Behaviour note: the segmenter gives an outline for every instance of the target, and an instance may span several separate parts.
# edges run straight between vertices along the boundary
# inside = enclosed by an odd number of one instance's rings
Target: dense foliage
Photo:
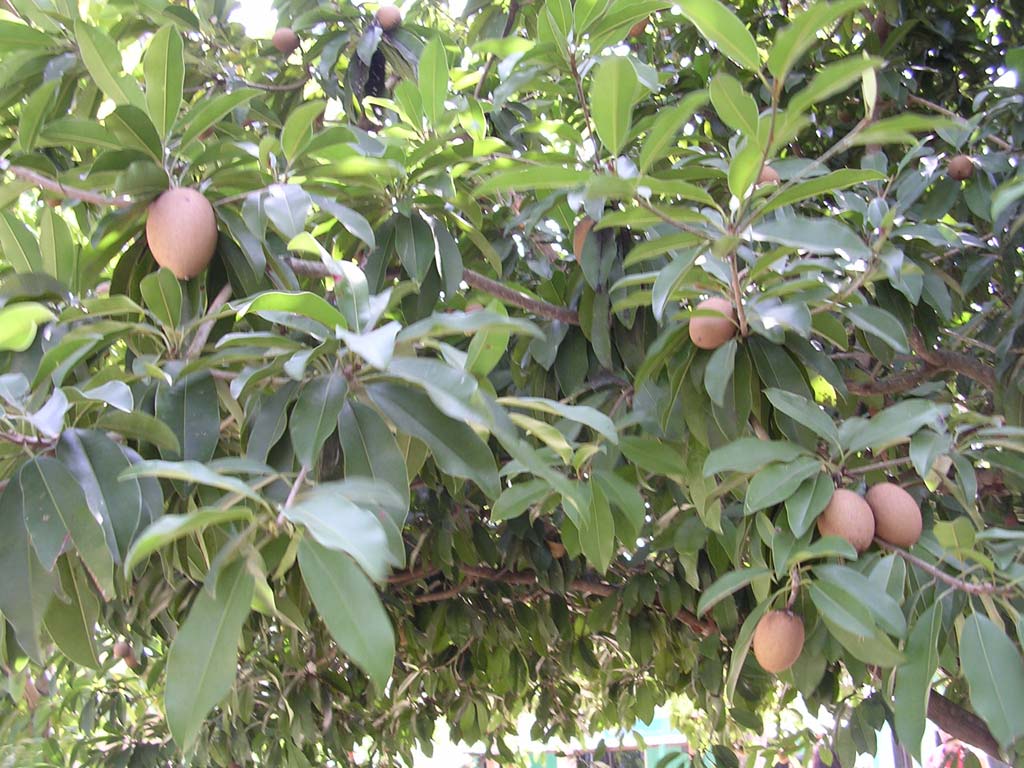
[[[380,766],[428,747],[436,719],[509,761],[503,737],[529,711],[538,740],[629,726],[677,692],[697,704],[711,739],[766,749],[808,750],[819,737],[847,765],[887,719],[904,746],[918,754],[926,713],[947,730],[1011,761],[1024,752],[1024,534],[1017,525],[1024,486],[1024,293],[1023,92],[1005,72],[1024,72],[1021,6],[1009,3],[711,0],[471,0],[457,19],[443,3],[413,2],[401,26],[385,33],[369,8],[326,0],[280,0],[281,24],[297,31],[301,47],[286,56],[228,20],[235,2],[10,0],[0,8],[0,270],[0,588],[3,756],[12,764],[117,765],[321,765],[363,746]],[[837,485],[859,492],[886,479],[906,487],[923,508],[924,534],[911,551],[877,542],[863,554],[814,526]],[[145,234],[148,203],[170,186],[196,187],[215,207],[219,238],[210,268],[185,282],[155,265]],[[803,619],[807,640],[794,667],[768,675],[748,651],[760,616],[788,606]],[[711,295],[737,305],[735,337],[709,352],[689,340],[696,303]],[[837,715],[832,734],[791,729],[770,745],[759,734],[797,699]],[[951,178],[947,160],[966,154],[966,181]]]

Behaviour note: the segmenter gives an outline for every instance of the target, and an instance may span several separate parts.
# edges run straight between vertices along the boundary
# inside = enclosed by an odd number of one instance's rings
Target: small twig
[[[957,113],[942,106],[913,94],[908,94],[908,102],[922,107],[943,115],[957,120],[966,125],[968,121]],[[998,136],[988,135],[985,139],[1002,150],[1007,151],[1013,151],[1013,146]]]
[[[496,56],[492,53],[488,58],[479,80],[474,90],[473,95],[475,99],[480,99],[484,84],[492,69],[496,60]],[[509,8],[509,14],[500,37],[503,39],[509,35],[514,27],[519,8],[518,0],[511,0]]]
[[[795,566],[791,568],[790,575],[790,594],[786,606],[786,610],[791,610],[795,604],[799,594],[800,584],[799,569]]]
[[[50,178],[28,168],[20,166],[6,166],[4,169],[13,175],[38,187],[55,193],[66,199],[74,199],[89,203],[120,208],[124,208],[133,205],[133,201],[124,196],[112,197],[93,190],[87,190],[65,185],[58,181]]]
[[[441,602],[456,596],[472,585],[477,578],[470,573],[463,582],[449,589],[437,592],[427,593],[413,597],[411,601],[415,604],[420,604],[436,602]]]
[[[896,458],[878,461],[870,464],[845,470],[845,474],[852,476],[866,474],[873,471],[895,467],[907,463],[911,461],[909,457],[898,457]]]
[[[937,567],[897,546],[888,543],[876,537],[875,542],[880,548],[893,553],[942,582],[953,588],[966,593],[975,595],[1006,594],[1014,591],[1014,586],[1001,586],[987,582],[982,583],[968,582],[947,573]]]
[[[208,307],[206,319],[197,331],[186,353],[186,359],[194,359],[200,355],[218,318],[217,315],[219,311],[230,298],[232,291],[231,285],[227,282]]]
[[[278,524],[281,525],[284,521],[284,511],[292,506],[309,472],[309,467],[302,466],[297,475],[290,489],[289,493],[278,517]]]
[[[296,90],[302,87],[311,80],[311,73],[307,70],[304,77],[299,80],[281,84],[263,84],[250,81],[239,78],[239,80],[244,86],[269,92],[284,92]]]
[[[590,113],[589,106],[585,93],[582,80],[577,64],[575,51],[571,51],[569,60],[570,72],[575,82],[578,96],[586,125],[589,133],[593,151],[593,156],[592,158],[596,171],[601,172],[601,165],[599,157],[599,148],[600,146]]]

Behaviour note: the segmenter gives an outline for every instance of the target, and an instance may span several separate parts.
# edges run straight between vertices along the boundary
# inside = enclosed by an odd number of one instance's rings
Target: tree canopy
[[[808,751],[818,739],[844,764],[873,748],[883,722],[918,757],[926,721],[1013,763],[1024,753],[1024,533],[1019,525],[1024,479],[1024,178],[1019,171],[1024,131],[1022,8],[1013,2],[681,0],[469,0],[462,11],[422,0],[381,16],[348,0],[278,0],[281,36],[250,40],[227,0],[108,2],[9,0],[0,9],[0,574],[3,757],[16,765],[345,765],[360,744],[378,766],[430,748],[435,720],[510,762],[505,736],[530,712],[536,740],[630,727],[677,693],[701,710],[717,765],[731,764],[731,749]],[[883,482],[907,489],[924,525],[905,541],[869,516],[863,543],[833,520]],[[770,610],[803,622],[797,660],[774,674],[752,649],[755,628]],[[764,723],[798,700],[836,715],[832,734],[794,727],[770,745],[758,739]]]

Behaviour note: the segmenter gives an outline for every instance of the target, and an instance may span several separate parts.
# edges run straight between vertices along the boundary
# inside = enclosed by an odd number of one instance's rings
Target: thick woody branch
[[[998,743],[984,722],[978,717],[932,689],[928,700],[927,716],[938,727],[958,740],[975,747],[996,758],[1001,757]]]
[[[109,196],[93,190],[87,190],[69,186],[50,178],[31,169],[20,166],[7,166],[6,170],[17,178],[30,183],[39,188],[53,192],[66,199],[74,199],[93,204],[122,208],[132,206],[133,200],[123,196]]]
[[[505,302],[519,307],[536,315],[578,326],[579,320],[577,313],[573,310],[536,299],[470,269],[464,269],[463,279],[468,285],[498,298]],[[296,274],[314,277],[338,277],[337,273],[328,266],[320,262],[293,257],[288,259],[288,264]]]
[[[996,386],[996,379],[994,369],[973,357],[955,352],[933,348],[928,345],[919,331],[915,328],[910,332],[909,339],[912,350],[930,366],[938,370],[952,371],[965,376],[981,384],[990,390],[994,390]]]
[[[940,371],[935,368],[926,366],[916,370],[887,377],[883,379],[863,381],[846,381],[847,388],[851,394],[863,396],[894,394],[912,389],[926,381],[933,375]]]

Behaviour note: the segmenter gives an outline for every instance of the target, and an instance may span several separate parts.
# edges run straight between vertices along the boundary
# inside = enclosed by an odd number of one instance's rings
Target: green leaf
[[[419,285],[423,283],[434,261],[434,243],[433,234],[428,224],[417,214],[399,217],[396,226],[396,248],[403,267],[409,276]]]
[[[241,88],[230,93],[217,95],[211,98],[206,97],[197,99],[194,104],[180,121],[179,126],[183,131],[179,146],[179,153],[187,148],[207,130],[214,126],[235,109],[240,107],[260,94],[259,90],[251,88]]]
[[[836,449],[840,449],[839,434],[835,424],[825,411],[813,401],[799,395],[780,389],[770,387],[765,389],[764,393],[775,408],[796,420],[832,444]]]
[[[104,123],[111,133],[123,147],[135,149],[148,154],[153,159],[152,163],[141,161],[130,166],[119,179],[119,186],[122,178],[129,181],[129,173],[137,173],[145,179],[144,185],[159,186],[156,179],[166,178],[166,174],[160,166],[162,153],[161,138],[149,117],[143,110],[131,105],[121,105],[105,118]],[[131,183],[136,183],[132,178]]]
[[[268,291],[232,305],[237,311],[236,319],[240,320],[247,314],[257,314],[273,321],[278,313],[294,313],[319,323],[332,333],[336,327],[347,328],[347,322],[342,314],[322,297],[311,292],[298,292]]]
[[[82,60],[91,77],[104,93],[117,104],[129,104],[141,109],[145,109],[145,100],[142,92],[135,81],[123,75],[120,52],[116,44],[103,32],[78,19],[74,25],[74,33]]]
[[[60,47],[60,41],[58,37],[49,35],[26,24],[5,20],[0,20],[0,50],[7,51],[21,49],[39,49],[43,51]]]
[[[635,69],[628,58],[621,56],[612,56],[602,60],[597,66],[593,77],[590,98],[591,115],[598,135],[605,147],[613,156],[617,156],[624,146],[631,126],[633,105],[639,86]]]
[[[814,105],[849,89],[867,73],[873,74],[875,69],[881,66],[882,61],[876,58],[856,55],[852,55],[830,64],[820,70],[808,84],[794,95],[787,106],[787,114],[800,115],[806,112]]]
[[[826,255],[839,254],[850,260],[862,259],[867,262],[872,256],[870,248],[849,228],[834,218],[811,218],[800,216],[793,216],[759,224],[754,231],[754,237],[758,240],[772,242],[804,250],[809,253]]]
[[[314,100],[302,104],[292,111],[285,122],[281,134],[281,146],[285,157],[289,164],[293,164],[300,157],[301,153],[309,144],[313,136],[313,122],[326,110],[326,102],[321,100]]]
[[[296,457],[302,465],[308,469],[313,468],[327,439],[335,430],[348,390],[347,379],[337,371],[327,375],[317,376],[305,384],[299,395],[289,420],[289,432]]]
[[[404,521],[407,504],[390,485],[360,478],[351,478],[345,481],[323,483],[300,495],[292,505],[283,510],[283,515],[294,523],[304,525],[312,537],[323,546],[346,553],[358,562],[370,577],[379,582],[385,581],[391,566],[402,566],[404,557],[398,524]],[[398,533],[398,550],[394,549],[391,535]]]
[[[216,488],[267,505],[266,501],[248,485],[237,478],[221,474],[196,461],[170,461],[148,460],[135,463],[119,475],[120,479],[155,477],[181,481]]]
[[[136,411],[132,413],[117,412],[108,410],[95,423],[96,428],[121,434],[128,438],[152,445],[171,454],[180,454],[180,444],[176,435],[165,423],[148,414]]]
[[[909,353],[909,347],[906,332],[899,320],[891,313],[881,308],[868,305],[856,305],[846,309],[845,314],[857,328],[880,339],[896,351],[905,354]]]
[[[884,144],[888,143],[915,144],[919,140],[915,134],[949,130],[958,130],[962,127],[954,120],[933,115],[915,114],[903,114],[876,121],[857,134],[851,142],[855,145]]]
[[[767,62],[767,68],[777,81],[784,82],[788,74],[798,61],[810,48],[818,43],[817,33],[835,23],[845,15],[864,6],[864,0],[842,0],[833,3],[817,2],[809,5],[784,27],[775,37]]]
[[[347,400],[339,417],[338,427],[344,460],[345,477],[367,477],[389,484],[408,504],[409,492],[409,480],[405,459],[392,432],[381,416],[373,409],[354,400]]]
[[[920,399],[909,399],[878,412],[871,419],[855,418],[849,419],[840,427],[840,438],[848,452],[853,453],[869,447],[876,450],[896,441],[911,435],[924,426],[941,426],[943,420],[949,412],[949,406]]]
[[[812,477],[804,480],[795,492],[785,500],[787,518],[790,528],[794,535],[799,538],[805,534],[830,501],[835,489],[833,481],[827,473],[822,472]]]
[[[517,517],[522,514],[529,508],[547,498],[554,491],[546,481],[539,479],[534,479],[515,484],[505,489],[494,503],[491,510],[490,520],[495,523]]]
[[[79,556],[104,596],[112,596],[114,592],[113,573],[114,561],[102,528],[92,513],[85,497],[74,476],[59,460],[38,456],[22,466],[18,476],[22,493],[25,521],[35,549],[43,566],[52,571],[68,536],[74,544]]]
[[[1024,734],[1024,660],[1013,641],[995,624],[983,614],[972,613],[965,622],[961,632],[959,652],[961,668],[969,683],[971,705],[983,719],[1001,746],[1007,748]]]
[[[402,329],[397,338],[398,343],[416,342],[422,339],[466,335],[478,335],[482,332],[493,330],[504,330],[510,333],[536,338],[544,338],[542,331],[533,323],[522,318],[509,317],[502,306],[501,310],[494,311],[488,309],[471,312],[454,311],[441,313],[437,312]]]
[[[874,170],[840,169],[821,176],[804,181],[787,188],[782,189],[770,199],[761,210],[763,214],[784,206],[807,199],[815,198],[834,191],[851,187],[860,184],[885,180],[884,174]]]
[[[0,523],[3,533],[0,537],[0,572],[4,573],[0,585],[0,612],[14,628],[18,642],[28,655],[39,663],[45,659],[40,645],[40,629],[44,620],[44,614],[56,586],[55,576],[46,571],[40,562],[31,543],[26,523],[20,475],[15,475],[0,496]]]
[[[757,72],[761,65],[760,56],[755,40],[746,27],[728,8],[717,0],[681,0],[678,4],[682,12],[697,28],[701,35],[716,46],[723,54],[748,71]]]
[[[789,463],[770,465],[761,469],[750,481],[744,501],[744,513],[750,514],[758,510],[783,502],[793,495],[804,481],[820,472],[821,466],[820,460],[809,456],[802,456]]]
[[[161,28],[153,37],[147,49],[143,63],[146,86],[146,103],[149,115],[161,137],[167,137],[176,120],[182,102],[185,71],[183,43],[180,33],[172,24]]]
[[[449,72],[445,49],[439,37],[433,37],[427,44],[420,55],[418,70],[418,83],[425,115],[430,125],[435,128],[440,128],[445,112],[445,101],[448,94]]]
[[[142,522],[144,513],[144,494],[140,483],[134,479],[120,479],[120,475],[132,465],[121,448],[102,432],[96,430],[71,429],[63,431],[56,455],[71,472],[82,489],[92,514],[102,525],[108,547],[117,563],[127,551]]]
[[[709,586],[701,591],[701,596],[697,606],[697,616],[702,615],[724,599],[747,586],[756,579],[769,575],[771,571],[767,568],[745,568],[741,570],[729,572],[719,578]]]
[[[731,339],[719,347],[711,354],[704,372],[704,386],[712,402],[720,407],[724,407],[726,392],[735,369],[735,359],[738,343],[735,339]]]
[[[210,507],[179,515],[168,514],[151,523],[136,539],[124,558],[124,570],[126,577],[130,578],[131,571],[148,557],[169,544],[191,534],[202,531],[209,527],[237,521],[250,521],[254,518],[252,511],[245,507],[236,506],[225,509]]]
[[[729,170],[728,183],[730,192],[738,198],[743,198],[749,189],[757,180],[764,156],[763,151],[756,142],[748,142],[740,151],[735,154],[730,163]]]
[[[729,127],[747,137],[750,141],[755,141],[758,135],[758,109],[754,98],[744,90],[738,80],[725,73],[718,73],[711,81],[709,88],[710,99],[720,119]]]
[[[63,653],[76,664],[93,669],[98,669],[100,665],[96,647],[96,625],[100,612],[100,605],[88,582],[87,576],[77,567],[71,565],[69,560],[65,558],[58,563],[63,597],[55,597],[50,603],[45,615],[45,625],[48,633]]]
[[[189,751],[209,713],[230,691],[236,677],[238,649],[243,625],[249,614],[254,590],[254,580],[244,561],[236,561],[220,571],[215,592],[209,589],[200,590],[185,620],[173,641],[168,654],[164,697],[168,727],[180,750]]]
[[[423,441],[428,446],[432,457],[442,471],[454,476],[472,480],[492,499],[499,494],[498,476],[492,451],[469,426],[442,414],[426,395],[411,387],[395,384],[373,384],[366,387],[371,399],[401,432]]]
[[[161,385],[156,394],[155,415],[172,429],[182,449],[180,453],[161,449],[161,456],[169,461],[186,460],[204,462],[212,458],[220,438],[220,425],[219,402],[215,381],[209,372],[201,371],[182,377],[171,386]]]
[[[615,553],[615,531],[614,520],[607,498],[599,486],[591,483],[588,489],[591,501],[583,527],[579,531],[580,545],[585,556],[598,572],[605,573]]]
[[[901,638],[906,635],[907,624],[899,603],[885,592],[878,589],[876,584],[859,572],[848,567],[836,564],[827,564],[814,566],[814,574],[821,581],[829,583],[833,588],[848,595],[847,604],[856,604],[865,606],[874,617],[878,626],[890,634]]]
[[[511,337],[511,331],[503,327],[495,327],[474,333],[467,350],[465,369],[478,376],[486,376],[496,367],[507,350]],[[485,312],[507,318],[507,311],[504,305],[495,298],[487,306]]]
[[[528,397],[503,397],[498,399],[498,404],[514,407],[536,410],[541,412],[560,416],[587,426],[613,443],[618,443],[619,437],[614,422],[605,414],[588,406],[575,406],[544,398]]]
[[[684,456],[680,446],[657,438],[638,435],[628,435],[620,438],[620,446],[623,454],[629,462],[636,464],[645,471],[670,476],[680,476],[685,475]]]
[[[328,549],[305,537],[299,544],[298,557],[303,579],[316,607],[335,641],[345,654],[366,673],[379,692],[383,692],[391,673],[395,656],[395,641],[393,628],[379,596],[371,583],[346,554]]]
[[[927,709],[932,687],[932,681],[938,666],[938,645],[942,623],[941,603],[936,602],[920,615],[910,633],[905,649],[906,661],[897,668],[895,678],[895,730],[900,742],[920,761],[922,756],[921,745],[926,728]]]
[[[655,162],[665,156],[675,144],[678,132],[709,99],[705,91],[695,91],[687,94],[677,105],[661,111],[649,128],[638,159],[638,166],[642,173],[646,173]]]
[[[745,437],[709,452],[703,468],[703,473],[705,477],[730,471],[753,473],[766,464],[773,462],[789,462],[808,452],[800,446],[786,441],[766,440],[750,437]]]
[[[487,178],[476,190],[477,197],[485,196],[501,191],[560,190],[567,191],[584,186],[593,176],[593,172],[550,165],[520,167],[497,173]]]
[[[31,346],[36,337],[38,326],[44,323],[56,320],[56,316],[45,306],[36,302],[20,302],[0,308],[0,351],[23,352]]]
[[[627,541],[636,539],[644,523],[647,511],[644,499],[634,485],[613,472],[597,468],[593,473],[593,479],[603,492],[611,505],[619,510],[630,527],[630,536],[625,536],[620,531],[620,539]]]
[[[865,637],[871,637],[875,631],[874,623],[867,608],[856,601],[851,601],[848,593],[832,584],[825,582],[816,582],[809,585],[808,592],[816,608],[829,623],[839,627],[849,634]]]
[[[17,131],[18,146],[25,152],[31,152],[34,148],[40,130],[56,104],[57,91],[62,81],[57,78],[41,84],[33,93],[22,108]]]
[[[0,211],[0,245],[5,261],[13,267],[16,272],[25,273],[38,271],[41,267],[41,260],[36,239],[24,224],[8,211]]]
[[[173,329],[180,325],[183,297],[180,283],[171,271],[166,268],[162,268],[157,271],[146,276],[140,281],[139,289],[147,307],[163,325]]]
[[[40,217],[39,247],[42,270],[71,288],[77,287],[79,273],[78,264],[79,251],[74,242],[70,229],[64,219],[51,208],[46,207]]]

